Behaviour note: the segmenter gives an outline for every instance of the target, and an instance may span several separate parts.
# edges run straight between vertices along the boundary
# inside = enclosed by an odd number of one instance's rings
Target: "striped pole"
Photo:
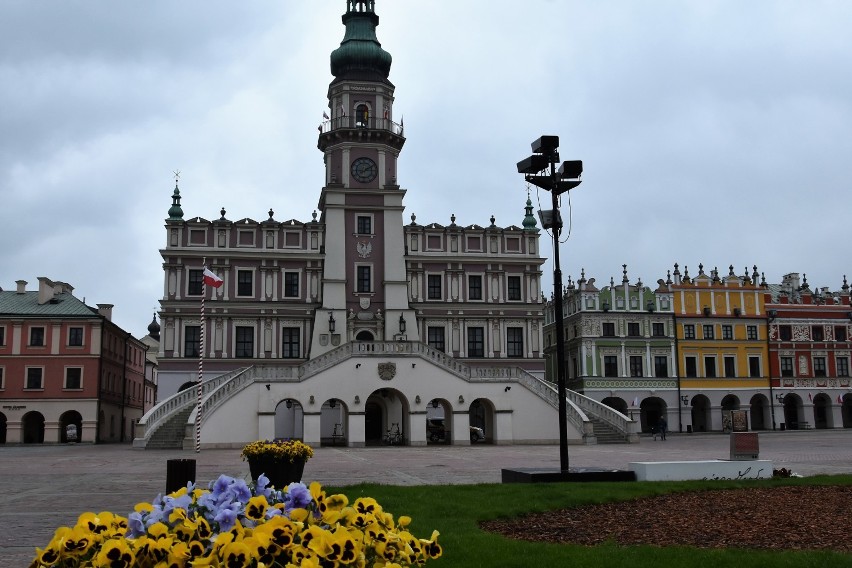
[[[203,366],[203,362],[205,346],[205,308],[206,286],[205,280],[202,273],[202,290],[200,320],[200,339],[198,369],[197,398],[197,408],[195,430],[195,452],[200,453],[202,408],[201,404],[202,398]],[[206,259],[203,260],[203,270],[206,269]]]

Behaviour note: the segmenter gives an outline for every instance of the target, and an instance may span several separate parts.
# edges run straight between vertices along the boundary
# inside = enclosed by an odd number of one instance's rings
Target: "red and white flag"
[[[811,402],[813,401],[812,395],[813,394],[809,393],[808,397]]]
[[[328,114],[324,111],[323,112],[323,118],[327,120],[329,119],[329,118]]]
[[[843,400],[841,395],[838,395],[837,400],[838,404],[843,404]]]
[[[223,279],[220,278],[214,273],[205,267],[203,272],[203,276],[204,284],[215,288],[219,288],[223,283]]]
[[[639,398],[637,397],[635,397],[633,401],[632,406],[636,407],[637,406],[639,405]]]

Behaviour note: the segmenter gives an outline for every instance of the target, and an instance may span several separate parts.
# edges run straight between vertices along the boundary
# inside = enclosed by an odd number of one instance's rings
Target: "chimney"
[[[38,277],[39,284],[38,297],[38,304],[41,305],[48,303],[53,299],[57,292],[59,287],[52,281],[45,277]]]
[[[27,291],[26,290],[27,281],[23,280],[18,280],[16,281],[17,287],[16,293],[19,294],[23,294]]]
[[[103,316],[107,321],[111,321],[112,315],[112,310],[114,306],[113,304],[96,304],[97,306],[99,315]]]

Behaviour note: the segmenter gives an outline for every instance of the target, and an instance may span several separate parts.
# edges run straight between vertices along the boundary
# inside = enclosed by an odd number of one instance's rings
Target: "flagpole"
[[[200,319],[200,339],[198,369],[197,400],[197,408],[195,430],[195,452],[200,453],[201,429],[202,407],[201,405],[202,395],[203,371],[203,362],[205,347],[205,309],[206,287],[206,278],[202,275],[202,289]],[[206,257],[203,260],[203,270],[206,270]]]

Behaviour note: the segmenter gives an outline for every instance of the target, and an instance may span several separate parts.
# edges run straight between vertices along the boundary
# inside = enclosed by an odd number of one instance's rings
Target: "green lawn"
[[[852,476],[817,477],[728,482],[724,481],[606,483],[502,484],[405,487],[369,484],[325,489],[328,493],[345,493],[351,500],[360,496],[372,496],[396,518],[401,515],[412,516],[411,532],[419,537],[428,538],[434,528],[441,533],[439,540],[444,550],[442,558],[430,562],[428,566],[451,566],[455,568],[490,567],[526,567],[533,566],[556,567],[576,566],[584,568],[626,566],[633,568],[733,567],[737,568],[780,567],[834,567],[852,566],[852,555],[839,553],[790,551],[774,552],[729,549],[709,550],[680,547],[662,548],[650,546],[622,547],[608,544],[594,547],[532,543],[512,540],[479,530],[480,521],[589,504],[621,501],[671,492],[721,488],[790,485],[852,485]],[[826,519],[827,523],[849,523],[850,519]],[[790,503],[791,511],[808,504]]]

